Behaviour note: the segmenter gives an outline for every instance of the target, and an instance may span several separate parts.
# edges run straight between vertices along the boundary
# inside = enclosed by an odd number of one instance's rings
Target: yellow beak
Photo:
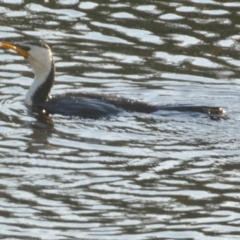
[[[26,50],[23,49],[19,46],[17,46],[13,44],[6,42],[2,42],[1,44],[0,42],[0,47],[2,47],[7,49],[11,49],[15,51],[25,58],[26,58],[30,55],[29,54]]]

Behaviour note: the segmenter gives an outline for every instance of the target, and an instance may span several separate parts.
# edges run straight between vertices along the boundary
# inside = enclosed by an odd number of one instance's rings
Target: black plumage
[[[35,110],[49,114],[58,114],[72,116],[77,116],[85,118],[100,118],[112,115],[115,115],[125,111],[130,112],[137,112],[149,114],[162,110],[169,111],[192,112],[196,112],[220,114],[224,113],[223,109],[216,107],[194,106],[162,106],[154,105],[137,100],[120,97],[116,95],[101,94],[78,92],[80,93],[70,93],[53,96],[48,96],[53,85],[55,76],[55,66],[50,47],[45,43],[41,41],[28,41],[16,44],[4,43],[0,45],[5,48],[12,49],[16,51],[27,59],[31,66],[35,74],[34,82],[27,95],[26,104]]]

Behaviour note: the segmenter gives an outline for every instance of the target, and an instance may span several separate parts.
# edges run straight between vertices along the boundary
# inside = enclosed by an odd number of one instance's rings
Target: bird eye
[[[31,48],[27,46],[23,45],[17,44],[15,46],[20,48],[26,51],[29,51]]]

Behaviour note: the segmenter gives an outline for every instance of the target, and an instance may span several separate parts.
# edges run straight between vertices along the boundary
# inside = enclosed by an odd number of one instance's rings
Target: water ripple
[[[0,191],[0,219],[1,239],[117,239],[198,239],[209,240],[238,239],[239,211],[239,186],[240,176],[238,167],[240,143],[239,122],[239,67],[238,44],[239,36],[237,19],[239,2],[222,2],[211,0],[137,2],[125,1],[92,1],[64,0],[33,3],[20,0],[11,1],[3,0],[0,9],[1,39],[5,41],[20,41],[41,38],[51,45],[54,52],[57,70],[55,86],[51,94],[84,91],[116,94],[161,105],[207,105],[225,107],[228,113],[227,118],[216,118],[210,115],[161,111],[151,115],[136,113],[127,113],[107,119],[94,120],[59,116],[42,117],[31,114],[23,103],[24,97],[33,77],[29,67],[22,58],[11,51],[0,49]]]
[[[71,18],[80,18],[84,16],[85,14],[82,12],[71,9],[52,9],[44,7],[41,5],[32,3],[27,5],[26,4],[26,8],[32,12],[50,13],[52,14],[61,15],[65,15]]]

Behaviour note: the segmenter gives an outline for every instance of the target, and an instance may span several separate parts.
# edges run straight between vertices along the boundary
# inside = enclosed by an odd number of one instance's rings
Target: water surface
[[[239,226],[240,134],[238,121],[240,117],[239,88],[239,1],[223,2],[210,0],[176,1],[92,1],[64,0],[54,1],[0,0],[0,41],[18,41],[42,39],[52,47],[56,61],[57,73],[55,85],[52,94],[80,91],[115,94],[156,104],[167,104],[206,105],[224,107],[227,111],[227,118],[216,121],[209,115],[172,112],[151,115],[135,113],[95,120],[57,116],[42,119],[30,114],[23,103],[26,92],[32,81],[33,75],[25,60],[12,51],[0,50],[0,233],[1,239],[57,239],[112,239],[130,239],[139,240],[152,239],[213,240],[238,239],[240,235]]]

